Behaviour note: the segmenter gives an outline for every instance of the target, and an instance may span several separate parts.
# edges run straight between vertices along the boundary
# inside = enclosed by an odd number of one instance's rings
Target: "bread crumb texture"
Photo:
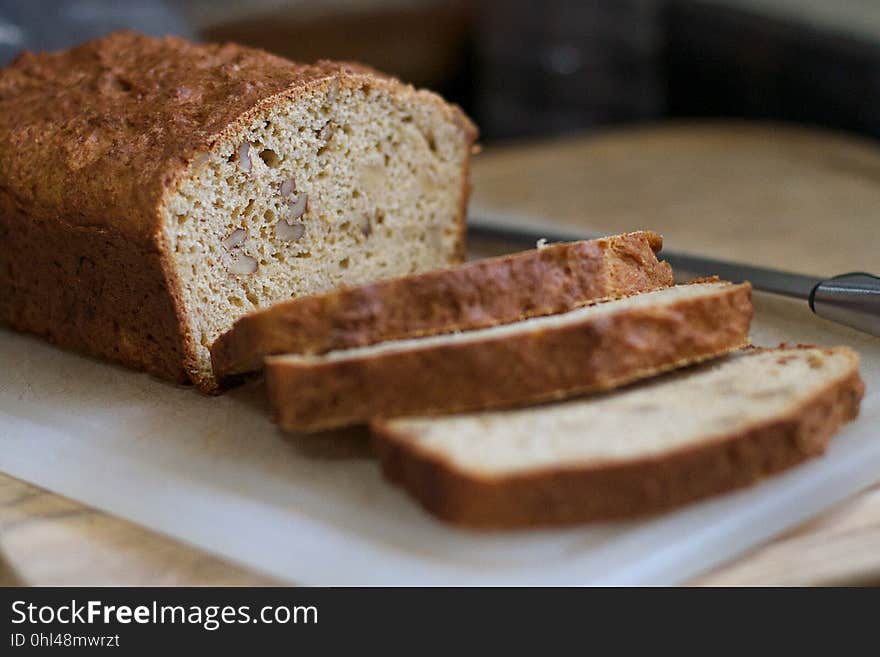
[[[335,78],[312,89],[295,104],[278,105],[262,112],[235,136],[213,150],[204,162],[196,161],[166,205],[165,225],[173,247],[187,307],[201,310],[193,325],[205,358],[213,341],[240,316],[284,299],[325,292],[337,288],[449,265],[460,239],[460,227],[453,219],[459,215],[463,141],[456,125],[439,121],[435,108],[397,97],[391,89],[350,81],[342,85]]]

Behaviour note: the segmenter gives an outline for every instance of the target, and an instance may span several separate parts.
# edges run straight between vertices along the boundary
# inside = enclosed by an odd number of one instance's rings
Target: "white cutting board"
[[[404,493],[384,482],[368,451],[365,433],[313,436],[284,436],[272,424],[258,383],[215,398],[49,346],[36,339],[0,329],[0,467],[1,471],[296,584],[512,584],[670,584],[682,581],[798,523],[880,479],[880,340],[816,318],[799,302],[757,293],[753,341],[767,346],[781,341],[849,345],[861,352],[867,390],[860,418],[837,435],[826,455],[750,489],[702,503],[651,520],[548,531],[479,533],[446,527],[421,511]]]

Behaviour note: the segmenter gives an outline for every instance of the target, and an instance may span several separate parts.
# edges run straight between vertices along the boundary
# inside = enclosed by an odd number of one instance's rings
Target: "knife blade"
[[[831,320],[880,337],[880,278],[867,273],[853,272],[828,279],[719,259],[665,250],[661,254],[679,276],[683,271],[696,276],[716,276],[734,282],[749,281],[755,289],[805,300],[816,314]],[[470,217],[468,221],[468,234],[473,237],[534,246],[538,240],[544,239],[549,242],[574,241],[599,237],[558,228],[527,227],[478,217]]]

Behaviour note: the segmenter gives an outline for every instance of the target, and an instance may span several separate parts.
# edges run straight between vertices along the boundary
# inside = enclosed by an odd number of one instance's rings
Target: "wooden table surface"
[[[805,129],[777,126],[704,124],[654,127],[539,143],[488,148],[475,160],[473,209],[530,221],[543,218],[590,233],[613,233],[645,227],[663,233],[668,247],[809,273],[830,274],[854,270],[880,270],[880,145]],[[253,571],[15,479],[0,474],[0,585],[261,585],[277,583]],[[880,487],[875,487],[787,534],[693,581],[705,585],[798,584],[880,584]]]

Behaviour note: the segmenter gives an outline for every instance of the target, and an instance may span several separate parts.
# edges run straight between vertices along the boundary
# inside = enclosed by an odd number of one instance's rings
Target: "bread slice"
[[[672,286],[673,278],[669,264],[658,261],[656,254],[662,248],[662,238],[653,232],[635,232],[595,240],[558,244],[507,256],[477,261],[458,266],[279,303],[239,319],[211,348],[214,373],[219,380],[262,368],[264,356],[278,353],[317,354],[393,340],[481,328],[531,317],[567,311],[586,303]]]
[[[573,310],[567,313],[529,319],[505,325],[461,333],[390,342],[318,356],[286,355],[266,358],[267,390],[280,426],[290,430],[314,430],[362,422],[372,418],[456,412],[562,398],[577,393],[610,388],[663,371],[722,354],[746,344],[752,311],[749,285],[714,282],[678,286]]]
[[[469,526],[507,528],[617,519],[662,511],[688,502],[743,486],[821,453],[840,425],[856,417],[864,387],[859,375],[857,354],[847,347],[828,349],[811,348],[749,349],[718,362],[597,397],[528,409],[437,418],[402,419],[373,423],[374,445],[386,477],[408,490],[427,510],[450,522]]]
[[[431,92],[419,90],[361,65],[340,62],[296,63],[257,50],[233,45],[196,45],[174,37],[159,39],[122,31],[59,53],[24,53],[0,74],[0,265],[0,321],[64,345],[179,381],[190,379],[207,391],[215,387],[208,347],[239,317],[278,301],[458,263],[464,255],[464,220],[468,191],[468,164],[476,129],[461,111]]]

